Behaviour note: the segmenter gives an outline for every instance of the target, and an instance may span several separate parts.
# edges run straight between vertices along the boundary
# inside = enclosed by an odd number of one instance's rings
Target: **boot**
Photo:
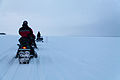
[[[15,58],[18,58],[18,54],[16,54]]]

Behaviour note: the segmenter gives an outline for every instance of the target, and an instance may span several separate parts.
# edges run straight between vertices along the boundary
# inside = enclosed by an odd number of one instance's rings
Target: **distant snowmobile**
[[[20,64],[29,64],[31,58],[35,57],[36,58],[37,58],[37,54],[35,53],[34,48],[30,45],[30,41],[26,38],[22,38],[20,39],[19,40],[20,44],[18,44],[19,48],[16,56],[18,59]]]
[[[43,37],[37,37],[36,41],[39,42],[44,42],[43,39]]]

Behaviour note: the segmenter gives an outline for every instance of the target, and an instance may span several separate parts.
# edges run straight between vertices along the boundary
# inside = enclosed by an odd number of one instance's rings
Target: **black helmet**
[[[28,27],[28,22],[26,21],[24,21],[22,25],[24,27]]]
[[[24,20],[23,25],[28,25],[28,23],[29,22],[25,21]]]

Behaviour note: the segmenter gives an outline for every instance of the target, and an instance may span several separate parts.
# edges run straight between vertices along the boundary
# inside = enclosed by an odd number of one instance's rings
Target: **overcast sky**
[[[37,31],[41,31],[43,35],[78,35],[97,36],[120,36],[120,0],[0,0],[0,32],[6,32],[7,34],[11,34],[18,35],[18,30],[21,26],[23,21],[26,20],[29,22],[29,25],[33,30],[36,35]]]

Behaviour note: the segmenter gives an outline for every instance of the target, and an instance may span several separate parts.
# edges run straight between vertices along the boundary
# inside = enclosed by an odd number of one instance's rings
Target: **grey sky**
[[[28,20],[29,24],[34,31],[35,35],[39,29],[44,35],[81,35],[100,36],[120,36],[120,1],[118,0],[2,0],[0,4],[0,32],[5,32],[9,34],[18,34],[18,30],[24,20]]]

